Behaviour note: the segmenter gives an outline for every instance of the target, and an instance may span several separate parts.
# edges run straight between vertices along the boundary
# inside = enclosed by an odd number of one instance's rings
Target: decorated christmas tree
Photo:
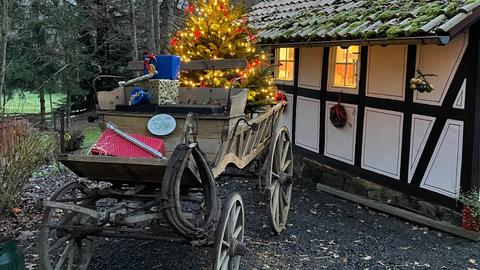
[[[188,9],[189,15],[184,27],[178,31],[170,42],[174,54],[181,56],[183,62],[187,62],[191,60],[209,60],[242,58],[248,60],[248,65],[246,69],[186,72],[181,75],[183,86],[196,87],[230,87],[249,88],[248,102],[250,106],[255,106],[275,103],[276,99],[284,96],[277,93],[273,78],[273,72],[274,65],[270,64],[270,60],[268,54],[256,48],[256,37],[254,32],[248,27],[243,7],[232,5],[229,0],[199,0],[190,2]],[[231,85],[233,80],[239,77],[244,78],[236,81],[235,85]]]

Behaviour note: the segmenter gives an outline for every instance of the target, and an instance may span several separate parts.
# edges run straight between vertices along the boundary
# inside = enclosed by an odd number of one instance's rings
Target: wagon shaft
[[[88,227],[80,226],[52,225],[45,226],[66,233],[73,235],[84,235],[101,237],[114,238],[123,238],[145,240],[156,240],[169,242],[176,243],[189,243],[188,239],[169,236],[163,236],[159,235],[158,231],[153,232],[143,229],[138,229],[119,227],[112,227],[90,226]]]

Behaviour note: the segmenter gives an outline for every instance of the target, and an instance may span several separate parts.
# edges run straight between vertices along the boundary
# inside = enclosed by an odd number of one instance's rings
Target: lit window
[[[358,70],[359,50],[359,46],[351,46],[346,49],[339,47],[335,47],[334,61],[333,82],[333,86],[338,87],[357,88]]]
[[[280,48],[276,50],[276,56],[277,64],[279,64],[276,69],[275,76],[277,80],[289,81],[293,81],[294,77],[294,48]]]

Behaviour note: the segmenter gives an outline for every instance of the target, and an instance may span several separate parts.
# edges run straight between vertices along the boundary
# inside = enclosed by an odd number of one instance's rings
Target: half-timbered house
[[[432,0],[426,1],[396,0],[264,0],[252,8],[249,14],[250,25],[259,30],[257,38],[263,46],[270,46],[279,65],[276,72],[277,86],[286,92],[290,102],[286,120],[291,127],[295,153],[335,168],[348,171],[370,181],[437,204],[454,207],[460,192],[480,186],[480,0]],[[331,108],[340,102],[347,115],[347,123],[342,127],[336,127],[330,118]],[[434,74],[424,78],[433,88],[432,92],[412,90],[411,79],[419,76],[419,72],[423,74]]]

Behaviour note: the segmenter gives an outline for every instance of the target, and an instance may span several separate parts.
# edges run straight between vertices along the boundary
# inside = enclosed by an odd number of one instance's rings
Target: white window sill
[[[358,94],[358,88],[354,88],[342,87],[332,86],[330,85],[327,90],[327,91],[332,92],[341,92],[349,94]]]
[[[276,79],[278,80],[275,80],[275,84],[280,85],[285,85],[292,86],[294,85],[294,81],[292,80],[293,81],[280,80]]]

